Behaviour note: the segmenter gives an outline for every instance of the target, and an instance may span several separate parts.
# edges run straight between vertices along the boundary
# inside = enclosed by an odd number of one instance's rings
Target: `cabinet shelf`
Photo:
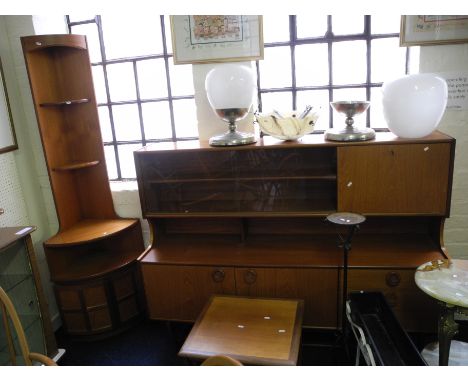
[[[58,172],[62,171],[62,172],[78,170],[92,167],[96,166],[101,162],[97,160],[96,161],[82,162],[71,163],[66,165],[58,166],[57,166],[51,169],[54,171],[58,171]]]
[[[275,176],[253,177],[225,178],[210,178],[202,179],[204,178],[182,179],[174,179],[152,180],[148,180],[147,183],[152,184],[173,184],[184,183],[225,182],[231,182],[236,183],[249,182],[256,181],[254,182],[275,181],[298,181],[309,180],[332,181],[336,181],[337,177],[336,174],[316,174],[318,175],[300,176]]]
[[[15,243],[19,239],[24,237],[28,235],[36,229],[35,227],[4,227],[0,228],[0,248],[5,248],[11,244]]]
[[[87,103],[90,101],[87,97],[82,99],[76,99],[68,100],[53,102],[49,102],[39,103],[39,106],[44,107],[58,107],[74,105],[79,104]]]
[[[117,234],[137,224],[139,219],[86,219],[80,221],[76,224],[68,229],[64,230],[47,240],[44,244],[47,247],[58,247],[63,246],[78,245],[100,240]]]
[[[237,266],[246,267],[286,267],[341,268],[343,263],[342,249],[337,247],[337,236],[333,234],[322,234],[313,236],[294,235],[282,236],[260,235],[248,238],[242,242],[235,236],[226,236],[200,235],[191,238],[181,235],[174,235],[161,241],[140,260],[143,265],[154,265],[158,264],[173,265]],[[349,267],[366,268],[415,268],[421,264],[430,260],[443,258],[439,250],[429,236],[424,234],[393,235],[389,234],[373,235],[357,235],[353,241],[353,249],[360,256],[353,256],[353,251],[350,252]],[[376,253],[376,246],[382,249]]]
[[[110,256],[105,252],[89,254],[89,255],[78,257],[74,257],[68,268],[64,268],[54,274],[51,278],[52,281],[57,283],[64,282],[75,282],[89,280],[108,275],[109,273],[117,271],[126,267],[135,262],[141,252],[137,251],[131,251],[127,252],[115,252]]]
[[[332,213],[336,212],[333,203],[329,203],[329,209],[324,209],[327,207],[325,202],[322,202],[319,209],[316,210],[312,209],[306,211],[298,209],[297,211],[262,211],[258,212],[248,211],[241,211],[237,212],[231,211],[196,212],[191,211],[183,212],[184,211],[176,212],[149,212],[144,216],[147,218],[208,218],[212,217],[233,218],[258,218],[267,217],[271,218],[280,217],[324,217]]]
[[[7,293],[11,290],[15,288],[16,286],[29,279],[33,279],[31,274],[0,274],[0,285],[5,291]]]

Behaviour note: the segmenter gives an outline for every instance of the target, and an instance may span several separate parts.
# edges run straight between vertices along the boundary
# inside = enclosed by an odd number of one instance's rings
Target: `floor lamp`
[[[343,248],[343,275],[341,317],[341,322],[342,336],[343,344],[346,339],[346,311],[347,289],[348,263],[348,257],[351,246],[352,239],[355,233],[359,228],[359,224],[363,223],[366,219],[365,217],[359,214],[346,212],[340,212],[331,214],[326,217],[326,221],[338,226],[344,226],[348,228],[346,237],[339,236],[340,241],[338,245],[339,247]]]

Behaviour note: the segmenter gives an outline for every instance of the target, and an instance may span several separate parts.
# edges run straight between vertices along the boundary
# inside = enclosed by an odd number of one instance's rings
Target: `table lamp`
[[[229,123],[229,130],[224,134],[215,136],[210,138],[209,144],[213,146],[231,146],[255,143],[256,140],[254,134],[250,133],[236,131],[237,127],[236,122],[247,116],[254,99],[255,83],[252,71],[244,65],[236,64],[225,64],[218,66],[210,71],[207,75],[205,82],[205,88],[209,102],[215,113],[223,120]]]

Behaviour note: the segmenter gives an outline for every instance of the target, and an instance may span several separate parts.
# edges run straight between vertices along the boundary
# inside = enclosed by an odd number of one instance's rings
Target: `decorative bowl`
[[[289,113],[285,113],[281,116],[278,116],[277,113],[265,114],[266,115],[258,114],[256,117],[257,121],[262,132],[281,140],[296,140],[313,131],[319,114],[312,112],[303,118],[299,117],[300,112],[293,111]]]

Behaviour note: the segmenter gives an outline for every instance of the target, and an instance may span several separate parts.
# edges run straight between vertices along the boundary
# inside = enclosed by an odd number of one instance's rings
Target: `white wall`
[[[2,184],[0,188],[0,202],[6,213],[0,217],[0,226],[34,225],[38,229],[31,235],[38,260],[38,264],[46,295],[48,299],[51,316],[56,326],[60,323],[54,295],[49,279],[49,273],[42,245],[43,241],[55,233],[54,226],[56,219],[55,211],[33,106],[31,96],[28,79],[19,37],[35,34],[32,16],[0,16],[0,51],[5,73],[5,77],[19,149],[11,153],[0,155],[0,177]]]
[[[450,256],[458,258],[468,258],[468,143],[468,110],[447,110],[438,128],[440,130],[456,138],[456,149],[452,196],[451,217],[446,221],[444,236],[446,247]],[[468,71],[468,44],[455,44],[451,45],[441,45],[421,47],[420,54],[420,72],[437,72]]]

